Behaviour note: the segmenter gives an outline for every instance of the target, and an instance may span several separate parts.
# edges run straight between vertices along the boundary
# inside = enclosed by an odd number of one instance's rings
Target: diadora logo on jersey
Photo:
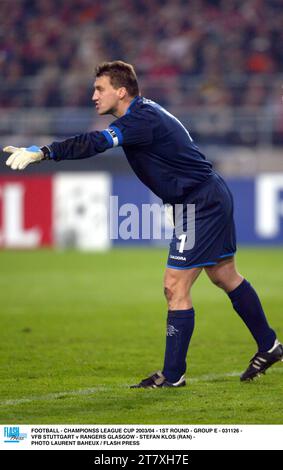
[[[186,261],[186,257],[180,256],[178,256],[170,255],[170,258],[176,260]]]

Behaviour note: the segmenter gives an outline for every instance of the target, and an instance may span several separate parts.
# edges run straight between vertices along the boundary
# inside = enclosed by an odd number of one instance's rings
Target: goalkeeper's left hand
[[[7,160],[6,165],[11,167],[11,169],[16,170],[22,170],[26,168],[30,163],[38,162],[44,159],[44,155],[40,147],[34,145],[27,148],[21,148],[10,146],[4,147],[3,151],[11,154]]]

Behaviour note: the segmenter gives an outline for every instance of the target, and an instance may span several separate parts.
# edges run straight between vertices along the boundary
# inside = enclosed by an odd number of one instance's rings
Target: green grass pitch
[[[203,272],[192,290],[196,315],[196,325],[188,356],[187,387],[179,389],[132,390],[127,387],[162,366],[165,338],[166,306],[162,290],[163,271],[168,251],[160,249],[116,249],[103,254],[45,251],[29,252],[13,251],[0,253],[0,315],[1,341],[0,424],[63,424],[67,423],[94,424],[283,424],[282,397],[283,363],[275,364],[265,376],[251,383],[240,383],[239,375],[247,366],[256,349],[254,341],[231,306],[227,296],[211,284]],[[240,249],[237,258],[238,269],[257,289],[271,324],[277,331],[279,338],[283,339],[283,249]]]

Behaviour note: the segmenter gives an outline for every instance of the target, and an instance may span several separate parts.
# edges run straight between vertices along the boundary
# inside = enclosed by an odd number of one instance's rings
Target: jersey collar
[[[130,113],[131,111],[132,106],[134,105],[140,96],[136,96],[131,102],[125,114],[126,115]]]

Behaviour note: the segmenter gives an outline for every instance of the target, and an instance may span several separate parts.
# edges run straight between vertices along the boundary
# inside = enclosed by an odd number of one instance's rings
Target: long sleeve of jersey
[[[152,142],[152,131],[146,116],[139,116],[137,112],[124,116],[116,120],[106,129],[100,132],[96,131],[74,136],[61,142],[52,142],[48,147],[50,150],[50,155],[53,160],[72,160],[91,157],[108,149],[122,145],[143,145]]]
[[[61,160],[82,159],[91,157],[106,150],[112,146],[110,144],[103,132],[95,131],[93,132],[87,133],[79,135],[72,137],[60,142],[59,141],[55,141],[48,146],[50,150],[50,155],[52,159],[57,161]]]
[[[58,161],[62,160],[79,159],[88,158],[109,149],[118,146],[144,145],[152,143],[152,130],[149,121],[149,112],[135,112],[126,114],[116,120],[106,129],[102,131],[96,131],[75,136],[60,142],[54,142],[47,147],[50,149],[51,158]]]

